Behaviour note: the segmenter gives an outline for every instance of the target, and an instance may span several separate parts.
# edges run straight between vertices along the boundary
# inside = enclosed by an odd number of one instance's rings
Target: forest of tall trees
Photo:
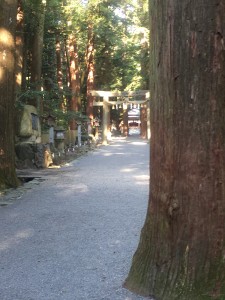
[[[187,0],[92,0],[88,1],[68,0],[0,0],[0,188],[17,185],[14,151],[15,121],[16,111],[28,103],[37,109],[40,117],[50,113],[57,119],[57,123],[73,130],[76,126],[76,119],[92,118],[94,114],[91,90],[128,90],[147,89],[150,81],[151,105],[151,125],[150,190],[148,209],[138,248],[133,258],[132,265],[124,286],[129,289],[145,296],[153,296],[158,300],[190,300],[225,299],[225,126],[225,95],[224,91],[225,65],[225,8],[224,1],[200,0],[191,1]],[[150,52],[148,39],[150,27]],[[150,26],[147,11],[150,10]]]
[[[98,0],[85,1],[77,0],[0,0],[0,78],[1,82],[0,89],[0,186],[15,186],[17,182],[14,170],[15,159],[13,154],[14,148],[15,124],[14,120],[17,113],[24,105],[33,105],[37,110],[41,121],[44,115],[53,115],[59,125],[72,130],[76,129],[76,121],[88,118],[93,118],[93,98],[89,92],[94,89],[103,90],[128,90],[145,89],[148,85],[148,21],[148,9],[147,0],[132,1]],[[46,126],[42,121],[41,127]]]

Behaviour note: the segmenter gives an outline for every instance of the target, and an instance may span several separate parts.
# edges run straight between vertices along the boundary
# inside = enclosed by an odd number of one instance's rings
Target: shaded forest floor
[[[76,148],[75,151],[68,151],[62,154],[55,159],[53,164],[52,164],[47,168],[39,168],[35,167],[29,168],[16,169],[17,176],[21,184],[16,188],[11,188],[0,190],[0,206],[5,206],[13,203],[17,198],[18,200],[27,189],[31,189],[33,185],[37,185],[46,180],[50,176],[55,176],[60,172],[62,167],[79,158],[83,156],[88,154],[89,152],[94,151],[102,144],[96,144],[92,143],[91,145],[84,145],[79,148]]]

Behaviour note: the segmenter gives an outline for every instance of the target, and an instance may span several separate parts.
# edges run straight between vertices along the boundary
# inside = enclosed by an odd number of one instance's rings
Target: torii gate
[[[128,91],[100,91],[92,90],[91,89],[90,94],[94,97],[93,106],[103,106],[102,135],[102,140],[103,144],[107,144],[107,140],[109,113],[109,107],[113,105],[120,105],[125,103],[128,104],[143,104],[150,100],[150,94],[148,90]],[[116,98],[116,100],[110,100],[110,98]],[[150,126],[148,123],[148,127],[150,128]],[[100,101],[97,101],[97,97],[98,99]],[[149,124],[149,119],[148,122]]]

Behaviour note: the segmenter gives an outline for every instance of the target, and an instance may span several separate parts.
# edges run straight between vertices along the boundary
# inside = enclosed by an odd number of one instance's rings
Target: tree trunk
[[[14,187],[18,185],[15,169],[14,133],[14,115],[15,93],[15,36],[16,22],[17,0],[5,1],[7,0],[0,0],[0,189],[11,186]]]
[[[22,62],[22,71],[21,86],[21,90],[24,91],[26,90],[27,86],[27,76],[28,70],[27,72],[28,66],[28,39],[27,34],[24,33],[23,45],[23,49],[22,57],[23,55]]]
[[[62,62],[62,58],[61,54],[62,52],[62,48],[60,38],[61,37],[57,36],[56,41],[56,56],[57,72],[57,80],[58,86],[60,90],[63,90],[63,79]]]
[[[78,56],[77,43],[75,38],[74,36],[69,38],[69,46],[70,66],[70,78],[71,82],[70,83],[70,87],[72,95],[70,105],[70,110],[76,112],[77,112],[81,109],[80,96],[80,72],[79,67]],[[70,123],[70,129],[75,131],[76,127],[76,122],[73,118]]]
[[[21,89],[22,83],[23,63],[23,56],[24,36],[24,14],[22,4],[22,0],[18,0],[17,15],[16,35],[16,92],[19,93]]]
[[[63,93],[64,88],[63,83],[63,63],[64,43],[60,38],[60,36],[57,36],[56,39],[56,59],[57,71],[56,69],[57,75],[57,82],[59,90],[60,96],[60,104],[59,108],[63,111],[67,110],[66,109],[66,105]]]
[[[31,53],[32,51],[31,72],[31,82],[34,90],[39,91],[41,91],[41,86],[42,64],[43,42],[44,29],[45,11],[45,7],[41,0],[38,0],[36,4],[36,21],[37,23],[34,30]],[[39,94],[32,101],[31,99],[29,104],[33,105],[38,109],[39,113],[42,111],[42,100]]]
[[[128,119],[128,109],[127,109],[123,111],[123,134],[126,138],[129,134],[129,130]]]
[[[71,84],[71,80],[70,65],[70,58],[69,56],[67,44],[68,44],[66,37],[64,40],[64,60],[65,60],[64,62],[66,66],[66,84],[68,88],[68,92],[70,92],[69,88]],[[71,96],[69,93],[66,98],[65,105],[68,111],[70,109],[71,97]]]
[[[143,107],[140,108],[140,112],[141,126],[141,137],[144,139],[148,138],[147,137],[147,132],[148,128],[147,127],[147,104],[143,104]]]
[[[125,284],[129,289],[144,295],[153,295],[158,299],[179,300],[225,299],[225,262],[224,258],[225,248],[225,107],[225,52],[223,36],[225,35],[225,7],[223,1],[199,0],[192,1],[186,0],[178,0],[160,1],[150,0],[151,22],[151,132],[150,202],[139,245],[134,257],[131,269]]]
[[[87,105],[86,112],[88,117],[93,120],[93,103],[94,99],[90,92],[90,91],[94,89],[94,76],[95,72],[94,59],[94,40],[93,25],[90,25],[89,23],[88,30],[88,38],[87,55],[86,53],[87,59],[86,57],[87,63],[88,76],[87,81]]]

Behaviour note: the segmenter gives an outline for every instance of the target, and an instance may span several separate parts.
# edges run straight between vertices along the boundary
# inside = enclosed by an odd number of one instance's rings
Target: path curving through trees
[[[133,254],[137,247],[140,233],[145,219],[148,200],[149,178],[149,143],[134,136],[127,139],[116,138],[107,146],[103,146],[63,167],[52,176],[48,175],[44,180],[32,185],[14,201],[10,205],[0,206],[0,255],[1,259],[0,270],[0,300],[90,300],[139,300],[144,298],[132,294],[121,286],[127,275]]]

